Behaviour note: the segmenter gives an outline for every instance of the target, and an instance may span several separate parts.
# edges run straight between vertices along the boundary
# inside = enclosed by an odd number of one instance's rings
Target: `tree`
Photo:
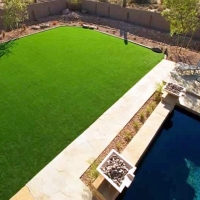
[[[162,12],[162,14],[170,24],[170,35],[173,36],[174,34],[178,35],[177,40],[177,46],[179,43],[179,36],[183,34],[184,38],[183,43],[188,33],[194,34],[194,33],[197,29],[199,25],[198,12],[199,8],[198,4],[200,0],[164,0],[164,4],[167,9]],[[181,52],[181,47],[180,50]]]
[[[19,24],[19,22],[24,22],[25,19],[28,19],[28,15],[27,6],[25,2],[21,0],[5,0],[4,3],[4,7],[5,13],[3,17],[4,23],[6,30],[7,28],[11,29],[18,28]]]

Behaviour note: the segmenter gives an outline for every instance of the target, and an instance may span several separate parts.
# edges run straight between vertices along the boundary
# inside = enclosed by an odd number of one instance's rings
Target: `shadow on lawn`
[[[6,55],[7,56],[12,53],[11,50],[12,46],[13,48],[14,42],[15,41],[10,41],[0,44],[0,58]]]
[[[121,28],[120,31],[120,36],[123,37],[124,37],[124,44],[127,45],[128,44],[127,33],[127,32],[122,30]]]

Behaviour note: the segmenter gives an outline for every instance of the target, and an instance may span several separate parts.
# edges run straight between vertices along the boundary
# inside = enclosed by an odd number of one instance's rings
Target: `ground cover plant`
[[[30,36],[5,44],[0,44],[0,153],[0,199],[8,199],[23,186],[40,170],[49,162],[61,151],[87,128],[105,111],[163,58],[163,54],[157,54],[148,49],[133,44],[95,31],[71,27],[62,27]]]

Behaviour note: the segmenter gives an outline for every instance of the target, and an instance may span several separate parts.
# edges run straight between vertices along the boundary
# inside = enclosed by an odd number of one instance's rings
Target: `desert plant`
[[[130,142],[132,138],[132,136],[130,132],[126,132],[125,135],[125,140],[128,142]]]
[[[156,88],[155,99],[157,102],[161,100],[162,92],[163,88],[165,84],[163,81],[159,83],[156,83]]]
[[[2,36],[4,39],[6,34],[4,30],[3,29],[2,31],[1,34],[2,32]]]
[[[155,101],[154,103],[153,101],[150,105],[150,106],[153,112],[154,108],[155,110],[156,105]]]
[[[161,93],[157,92],[156,91],[154,98],[155,101],[158,102],[161,100]]]
[[[145,117],[144,112],[140,112],[139,115],[140,121],[143,122],[144,122]]]
[[[150,114],[152,113],[152,108],[149,106],[147,106],[146,109],[146,115],[147,117],[151,115]]]
[[[117,150],[120,151],[122,147],[122,146],[120,142],[117,142],[116,145]]]
[[[140,126],[139,122],[138,121],[134,121],[133,126],[136,131],[138,131]]]
[[[88,172],[88,175],[92,181],[96,179],[98,177],[99,173],[96,169],[98,167],[99,163],[99,162],[93,160],[95,159],[92,159],[87,162],[90,164],[91,164]]]
[[[162,93],[162,90],[165,84],[163,81],[161,82],[156,83],[156,91],[160,93]]]
[[[24,23],[25,19],[28,19],[28,10],[27,4],[23,1],[19,0],[15,0],[9,1],[11,0],[5,0],[4,5],[4,10],[5,10],[3,18],[4,22],[5,28],[12,29],[16,27],[17,29],[20,22]]]

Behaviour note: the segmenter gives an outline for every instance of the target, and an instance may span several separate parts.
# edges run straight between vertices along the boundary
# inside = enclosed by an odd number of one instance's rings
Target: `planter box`
[[[135,166],[134,166],[124,158],[117,152],[113,149],[105,158],[100,164],[97,168],[97,171],[112,185],[115,189],[121,193],[123,191],[124,187],[129,187],[132,182],[134,178],[135,177],[133,173],[135,172],[136,168]],[[123,176],[122,181],[120,185],[118,184],[111,178],[106,174],[105,173],[104,168],[113,168],[110,170],[111,173],[110,174],[115,171],[119,171],[118,172],[122,169],[118,169],[114,168],[111,167],[114,165],[110,164],[110,163],[112,159],[119,159],[119,162],[124,163],[121,165],[122,166],[117,168],[123,168],[123,167],[127,169],[127,173],[124,175]]]

